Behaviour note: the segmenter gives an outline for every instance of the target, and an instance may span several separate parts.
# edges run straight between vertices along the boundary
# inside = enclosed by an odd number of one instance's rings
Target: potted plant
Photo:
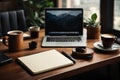
[[[101,29],[99,22],[95,21],[97,20],[97,14],[95,13],[93,13],[90,18],[86,19],[85,22],[86,20],[87,33],[87,39],[98,39],[100,37],[100,33]]]
[[[53,7],[54,6],[53,1],[49,0],[17,0],[19,5],[24,9],[26,14],[26,18],[27,26],[31,26],[35,25],[33,26],[38,26],[42,28],[44,27],[45,16],[43,15],[45,15],[44,12],[45,8],[48,7]]]

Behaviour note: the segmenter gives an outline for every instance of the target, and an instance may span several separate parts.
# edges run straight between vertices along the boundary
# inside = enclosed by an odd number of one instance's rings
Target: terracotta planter
[[[87,30],[87,39],[99,39],[100,38],[101,28],[100,26],[96,27],[89,27],[88,25]]]

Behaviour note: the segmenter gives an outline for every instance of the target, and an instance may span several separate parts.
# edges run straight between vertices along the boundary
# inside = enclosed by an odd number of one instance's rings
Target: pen
[[[64,51],[60,52],[66,57],[72,61],[73,61],[74,65],[76,62],[74,58],[73,58],[65,52]]]

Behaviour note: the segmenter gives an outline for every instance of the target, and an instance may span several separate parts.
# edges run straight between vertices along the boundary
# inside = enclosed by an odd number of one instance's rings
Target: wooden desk
[[[31,54],[35,54],[35,53],[44,51],[52,49],[57,49],[55,50],[61,51],[63,50],[69,53],[70,55],[71,53],[73,48],[41,48],[41,42],[42,38],[44,35],[44,30],[41,30],[40,33],[40,37],[38,39],[34,39],[26,40],[24,42],[24,46],[22,51],[12,53],[8,51],[8,48],[0,43],[0,51],[5,51],[5,54],[13,58],[14,60],[14,61],[10,63],[3,66],[0,66],[0,80],[39,80],[43,79],[56,80],[68,77],[79,74],[80,73],[86,72],[100,67],[120,61],[120,55],[119,53],[106,54],[105,53],[101,54],[94,52],[94,55],[92,60],[83,60],[77,59],[76,61],[77,63],[75,65],[62,68],[51,71],[36,75],[31,75],[27,72],[17,63],[15,61],[17,57],[23,56]],[[38,45],[36,49],[32,50],[28,50],[28,43],[31,41],[37,41],[38,43]],[[88,40],[87,44],[89,48],[93,48],[93,43],[99,40]]]

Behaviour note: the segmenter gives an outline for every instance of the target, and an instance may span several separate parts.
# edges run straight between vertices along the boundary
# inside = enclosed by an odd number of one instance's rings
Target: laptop
[[[46,9],[45,10],[45,35],[42,42],[42,47],[86,47],[86,31],[87,30],[83,29],[83,9],[79,8],[48,8]]]

